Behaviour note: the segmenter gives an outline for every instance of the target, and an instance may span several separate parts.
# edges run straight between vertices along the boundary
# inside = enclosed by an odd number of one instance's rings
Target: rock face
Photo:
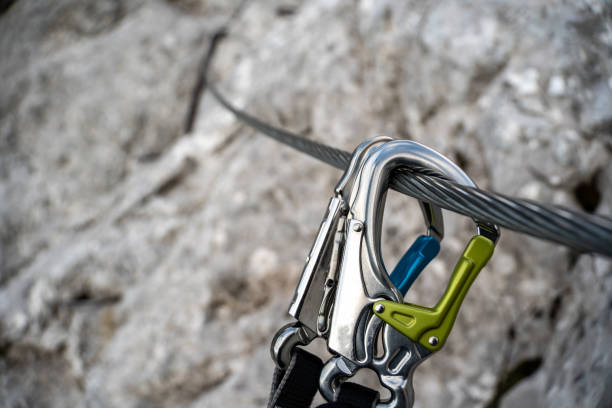
[[[200,64],[210,37],[239,8],[239,1],[157,0],[52,1],[18,0],[2,7],[0,18],[0,345],[0,399],[5,407],[162,407],[265,406],[273,366],[267,350],[273,333],[288,319],[286,309],[339,172],[256,134],[236,121],[206,91],[200,99],[192,132],[184,131]],[[367,137],[383,134],[423,142],[458,162],[484,188],[612,217],[612,3],[604,1],[362,1],[358,2],[269,0],[246,3],[234,17],[211,67],[220,88],[231,100],[265,120],[349,151]],[[505,231],[495,255],[469,292],[446,348],[422,365],[415,374],[416,407],[603,407],[612,405],[612,262],[599,256],[577,254],[568,249]],[[455,259],[473,232],[469,220],[447,213],[447,233],[442,252],[410,291],[407,300],[431,306],[441,294]],[[391,193],[386,208],[383,250],[390,268],[422,228],[415,200]]]

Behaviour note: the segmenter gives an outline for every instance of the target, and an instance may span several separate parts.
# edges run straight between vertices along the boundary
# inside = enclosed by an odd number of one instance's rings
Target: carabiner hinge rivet
[[[374,307],[375,312],[378,313],[383,313],[385,310],[385,308],[383,304],[377,303]]]
[[[363,226],[361,223],[355,223],[353,227],[353,230],[356,232],[360,232],[362,230]]]
[[[439,341],[438,337],[434,336],[431,336],[428,340],[429,345],[434,346],[438,345]]]

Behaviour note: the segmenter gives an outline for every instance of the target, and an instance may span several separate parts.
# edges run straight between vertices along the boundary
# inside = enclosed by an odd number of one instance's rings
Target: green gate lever
[[[399,303],[386,300],[375,302],[373,306],[374,313],[384,321],[394,328],[414,341],[419,343],[431,351],[436,351],[442,348],[452,328],[462,302],[474,280],[493,254],[495,244],[489,239],[478,234],[471,239],[456,265],[445,292],[437,304],[432,308],[406,303]]]

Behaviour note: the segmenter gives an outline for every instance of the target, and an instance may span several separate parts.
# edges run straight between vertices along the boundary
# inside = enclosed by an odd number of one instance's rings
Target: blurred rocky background
[[[247,0],[241,9],[237,0],[12,0],[0,6],[0,407],[264,407],[273,368],[268,349],[272,334],[288,319],[286,308],[340,172],[267,139],[237,122],[205,91],[194,99],[201,62],[212,34],[232,18],[210,69],[221,90],[235,103],[264,120],[349,151],[367,137],[383,134],[423,142],[456,160],[483,188],[612,217],[612,1],[550,0],[339,1]],[[493,259],[471,289],[446,348],[422,365],[415,375],[416,407],[612,407],[612,262],[599,256],[585,255],[505,230]],[[455,260],[473,231],[468,219],[448,213],[443,251],[416,283],[407,300],[431,306],[441,294]],[[387,203],[383,248],[389,269],[423,228],[416,200],[392,193]]]

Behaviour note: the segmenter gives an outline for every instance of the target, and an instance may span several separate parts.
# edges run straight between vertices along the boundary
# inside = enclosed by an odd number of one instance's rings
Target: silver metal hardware
[[[305,345],[318,336],[327,338],[328,349],[336,356],[325,365],[320,381],[320,390],[329,401],[333,400],[338,384],[361,368],[368,367],[376,372],[382,384],[391,391],[391,400],[378,403],[377,407],[397,408],[412,405],[412,373],[418,364],[432,353],[403,335],[374,315],[371,305],[382,298],[400,303],[404,297],[390,281],[380,253],[380,244],[383,210],[391,172],[402,167],[426,167],[462,184],[476,186],[455,164],[438,153],[418,143],[407,141],[391,141],[383,136],[365,142],[356,148],[348,168],[337,185],[299,281],[288,313],[299,321],[283,328],[276,335],[271,350],[274,359],[281,368],[290,362],[292,349],[297,345]],[[442,239],[444,232],[441,209],[436,206],[420,202],[429,234],[438,240]],[[383,349],[382,357],[377,357],[376,348],[380,336]],[[495,229],[483,224],[483,228],[495,235]],[[377,305],[377,313],[383,312],[384,305]]]
[[[368,367],[375,371],[381,384],[391,391],[391,398],[386,401],[379,401],[375,408],[398,408],[411,407],[414,400],[414,394],[412,384],[412,376],[418,365],[432,354],[431,352],[419,344],[412,341],[388,325],[383,323],[376,315],[372,320],[379,320],[373,324],[380,330],[382,325],[382,335],[383,354],[380,358],[376,357],[370,359]],[[354,375],[362,366],[343,357],[338,356],[331,359],[325,364],[322,370],[319,386],[322,395],[329,401],[335,401],[339,384],[346,379]],[[377,335],[368,339],[374,342],[371,346],[377,343]]]
[[[331,314],[336,296],[337,278],[344,249],[348,228],[344,227],[349,205],[350,197],[354,194],[355,186],[359,183],[360,171],[365,156],[378,146],[391,141],[390,137],[377,137],[361,143],[355,150],[347,169],[334,189],[334,195],[329,202],[328,209],[319,229],[316,239],[307,258],[306,263],[289,309],[289,314],[313,332],[326,337],[329,331]],[[443,231],[443,222],[440,208],[426,203],[420,202],[424,215],[428,214],[425,220],[428,230],[436,233],[441,238],[437,231]],[[363,229],[363,225],[355,227]]]
[[[328,346],[330,350],[352,361],[358,361],[357,350],[363,348],[362,340],[355,334],[367,322],[361,322],[367,315],[364,311],[377,300],[385,299],[401,303],[403,297],[390,281],[382,259],[380,248],[383,211],[391,172],[402,167],[426,167],[448,177],[459,183],[471,186],[475,186],[472,180],[454,163],[439,153],[418,143],[404,140],[395,140],[370,148],[360,168],[356,186],[352,189],[347,220],[349,226],[336,290],[336,295],[328,336]],[[436,229],[443,231],[443,226]]]
[[[381,384],[391,391],[391,400],[378,403],[377,408],[387,407],[391,408],[411,406],[413,401],[412,374],[417,365],[431,354],[429,350],[401,334],[374,315],[371,308],[374,302],[383,299],[399,302],[403,300],[401,294],[390,282],[382,259],[380,248],[383,210],[391,172],[402,167],[427,167],[461,184],[474,187],[474,183],[462,170],[449,160],[433,150],[414,142],[401,140],[386,143],[370,149],[360,168],[357,184],[352,190],[348,207],[346,240],[336,287],[330,326],[328,330],[328,349],[337,356],[328,362],[323,370],[320,385],[321,392],[329,401],[334,400],[334,394],[338,384],[346,377],[352,376],[358,369],[366,367],[373,369],[378,375]],[[498,236],[498,227],[476,222],[480,230],[486,230],[494,242]],[[379,335],[385,351],[382,358],[374,358]],[[438,338],[428,340],[438,344]]]
[[[350,163],[343,176],[335,188],[335,193],[330,201],[327,212],[323,220],[298,284],[291,304],[289,308],[289,314],[311,330],[317,333],[321,311],[321,306],[325,295],[326,279],[330,272],[329,266],[334,244],[334,238],[340,218],[344,216],[348,209],[348,195],[353,185],[355,176],[359,169],[364,153],[374,145],[391,140],[388,136],[371,139],[360,144],[355,150]]]
[[[356,148],[350,163],[343,176],[335,188],[335,194],[331,199],[312,248],[306,259],[306,263],[289,309],[289,314],[299,321],[284,327],[279,330],[272,342],[271,349],[272,358],[279,367],[284,367],[290,360],[292,349],[297,345],[307,345],[318,335],[324,335],[328,332],[330,314],[332,310],[335,290],[335,282],[343,238],[338,238],[338,228],[342,229],[348,208],[348,199],[361,163],[364,153],[374,145],[390,141],[389,137],[377,137],[364,142]]]
[[[319,336],[324,336],[327,334],[329,327],[329,320],[331,317],[332,304],[335,292],[336,283],[340,252],[340,248],[344,239],[344,228],[346,217],[342,216],[339,220],[335,234],[334,242],[331,255],[328,274],[325,283],[324,293],[317,321],[317,332]]]
[[[432,336],[428,339],[428,343],[432,346],[434,346],[438,345],[439,341],[438,337]]]
[[[313,332],[306,327],[295,323],[291,323],[281,328],[276,334],[271,345],[271,354],[273,360],[279,368],[283,368],[287,367],[291,359],[291,354],[294,347],[298,345],[307,345],[316,337],[316,333]]]

